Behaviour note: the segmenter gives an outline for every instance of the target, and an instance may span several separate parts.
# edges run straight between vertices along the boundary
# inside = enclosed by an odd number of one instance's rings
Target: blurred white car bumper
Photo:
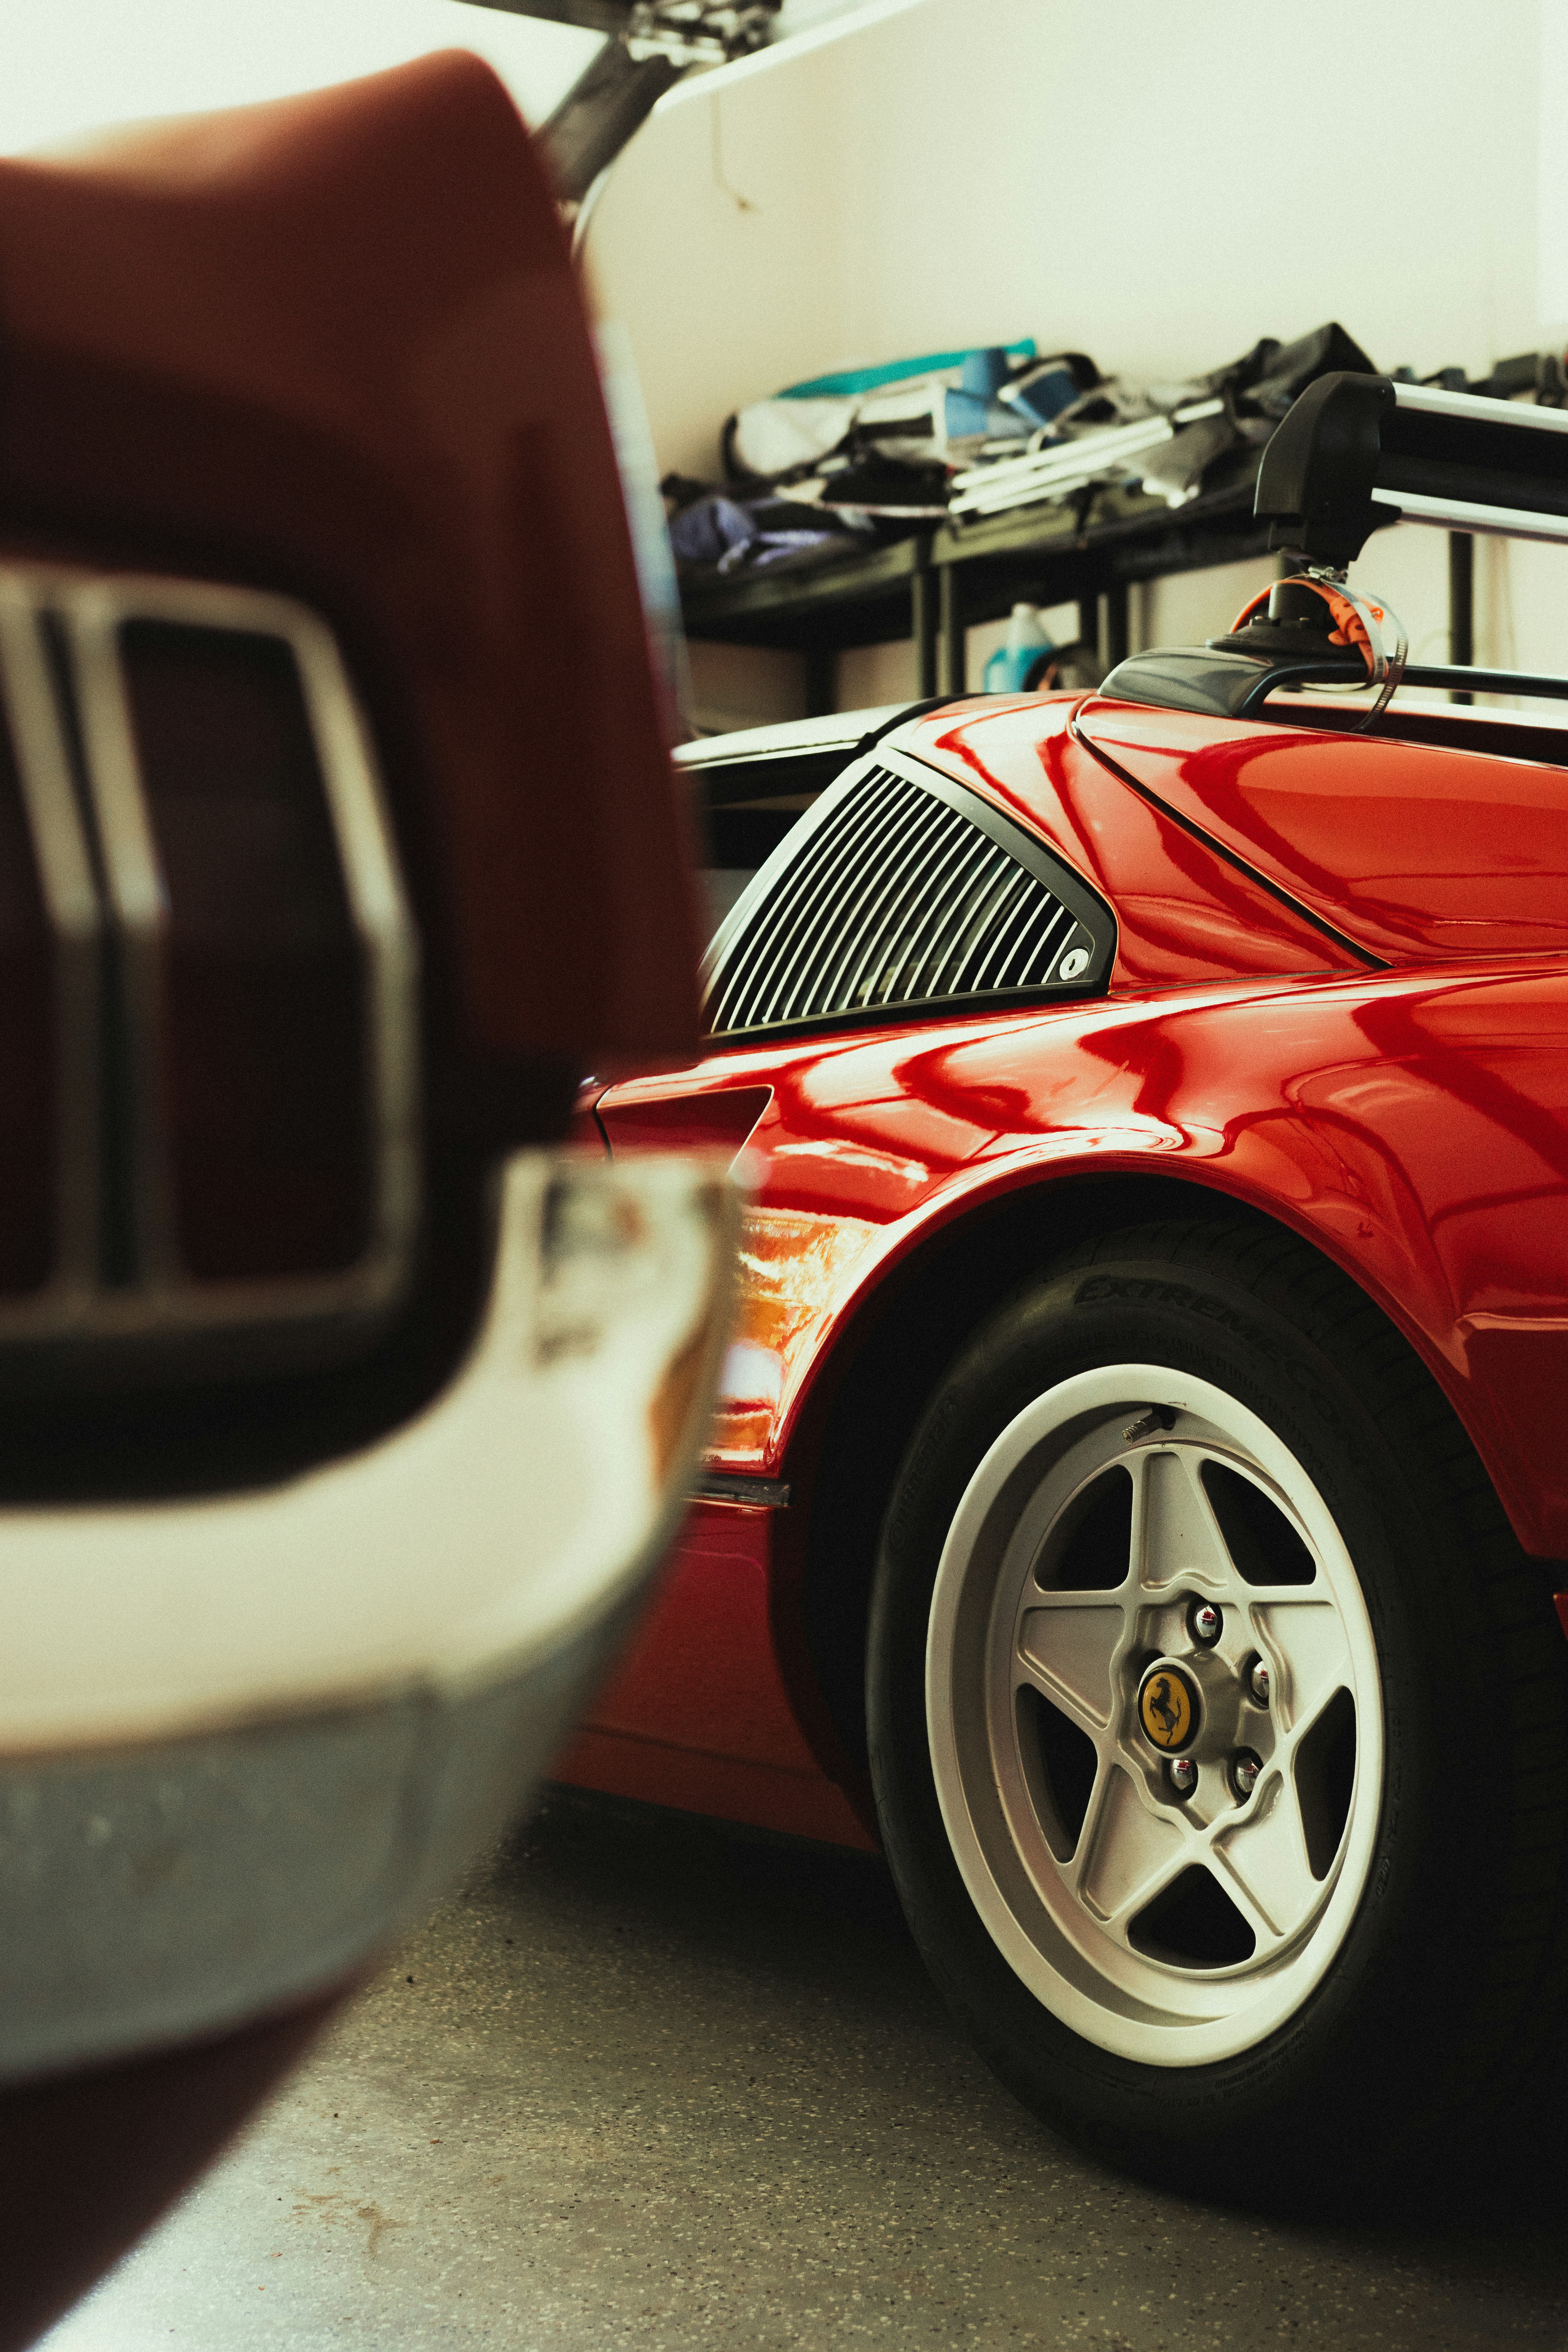
[[[237,2025],[330,1987],[362,1968],[515,1812],[569,1727],[668,1539],[702,1433],[725,1333],[734,1205],[721,1166],[681,1155],[603,1160],[526,1151],[505,1167],[492,1296],[476,1343],[454,1381],[419,1417],[370,1448],[275,1487],[195,1500],[0,1512],[0,2081],[111,2058]]]

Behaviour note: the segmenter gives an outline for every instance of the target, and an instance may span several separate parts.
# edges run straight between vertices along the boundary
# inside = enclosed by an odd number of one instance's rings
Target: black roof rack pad
[[[1357,556],[1373,528],[1401,518],[1455,531],[1568,541],[1568,411],[1505,402],[1370,375],[1337,372],[1316,380],[1294,403],[1263,451],[1254,511],[1271,521],[1270,546],[1302,553],[1310,563],[1342,570]]]

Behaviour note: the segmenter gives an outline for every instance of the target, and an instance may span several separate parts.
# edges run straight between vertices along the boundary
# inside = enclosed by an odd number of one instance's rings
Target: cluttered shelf
[[[746,570],[728,578],[682,583],[682,607],[687,636],[701,640],[800,650],[845,647],[910,636],[914,578],[928,564],[931,533],[924,532],[800,571]]]
[[[1035,509],[963,529],[947,525],[809,571],[781,573],[765,571],[684,589],[685,632],[691,639],[818,654],[912,637],[922,693],[962,689],[957,633],[1005,614],[1022,597],[1044,606],[1079,603],[1080,637],[1099,638],[1096,599],[1107,602],[1107,660],[1125,652],[1125,590],[1136,581],[1233,562],[1266,551],[1268,533],[1252,517],[1255,462],[1243,479],[1198,498],[1177,518],[1163,499],[1110,488],[1089,508]]]
[[[742,412],[724,428],[725,483],[665,482],[689,639],[805,653],[811,707],[831,709],[833,656],[852,647],[912,638],[922,694],[965,690],[964,632],[1019,606],[1079,605],[1079,637],[1109,666],[1126,654],[1130,584],[1266,554],[1268,532],[1252,514],[1258,467],[1272,428],[1307,383],[1336,368],[1373,373],[1373,362],[1333,323],[1286,345],[1267,338],[1238,362],[1178,385],[1139,387],[1104,377],[1082,353],[1037,360],[1033,344],[954,353],[813,381]],[[1483,382],[1445,369],[1438,379],[1448,388],[1562,404],[1564,389],[1561,362],[1533,354],[1502,363]],[[1468,639],[1469,614],[1456,608],[1450,617],[1456,643]],[[1468,595],[1468,565],[1454,564],[1455,595]]]

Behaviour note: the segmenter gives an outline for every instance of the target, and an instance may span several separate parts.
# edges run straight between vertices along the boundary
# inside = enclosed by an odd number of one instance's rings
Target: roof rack
[[[1263,716],[1265,704],[1278,692],[1309,685],[1352,689],[1367,685],[1366,664],[1358,656],[1272,661],[1226,646],[1165,647],[1132,655],[1107,676],[1100,692],[1114,699],[1243,720]],[[1409,664],[1403,669],[1400,685],[1448,690],[1452,694],[1493,693],[1568,700],[1568,678],[1458,666]]]
[[[1304,574],[1275,585],[1267,616],[1248,607],[1251,623],[1202,646],[1162,648],[1133,656],[1110,672],[1101,691],[1117,698],[1234,719],[1255,719],[1279,690],[1311,687],[1380,689],[1360,723],[1370,726],[1400,684],[1447,690],[1457,702],[1485,693],[1568,700],[1568,677],[1452,665],[1407,664],[1404,631],[1392,614],[1397,643],[1386,653],[1377,630],[1385,614],[1350,590],[1343,575],[1374,529],[1403,519],[1447,531],[1568,542],[1568,410],[1338,371],[1317,379],[1295,401],[1262,453],[1254,512],[1268,524],[1270,547],[1302,561]],[[1371,631],[1365,660],[1344,646],[1347,604]]]
[[[1342,571],[1360,552],[1373,529],[1399,519],[1447,530],[1568,541],[1568,411],[1342,372],[1321,377],[1300,395],[1264,449],[1254,511],[1270,523],[1270,547],[1301,554],[1308,562]]]

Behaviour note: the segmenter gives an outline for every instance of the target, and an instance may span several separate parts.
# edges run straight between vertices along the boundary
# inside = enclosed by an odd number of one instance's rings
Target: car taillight
[[[35,1292],[47,1281],[57,1257],[58,1154],[55,1126],[55,992],[50,937],[10,730],[0,724],[0,1293]]]
[[[370,1105],[364,1040],[363,974],[307,706],[291,646],[278,637],[142,620],[121,627],[120,652],[153,856],[162,882],[163,1080],[167,1093],[171,1241],[175,1260],[198,1280],[342,1271],[363,1256],[372,1235]]]
[[[89,849],[59,728],[49,671],[33,606],[18,582],[0,569],[0,982],[5,992],[0,1043],[0,1325],[45,1333],[72,1320],[90,1286],[97,1251],[100,1194],[97,1174],[100,914]]]
[[[20,565],[0,568],[0,683],[6,723],[0,757],[0,953],[8,1012],[0,1027],[0,1291],[47,1284],[57,1260],[72,1263],[45,1326],[151,1338],[377,1311],[401,1286],[417,1217],[416,945],[364,732],[331,635],[314,616],[286,599],[195,583],[53,573]]]

